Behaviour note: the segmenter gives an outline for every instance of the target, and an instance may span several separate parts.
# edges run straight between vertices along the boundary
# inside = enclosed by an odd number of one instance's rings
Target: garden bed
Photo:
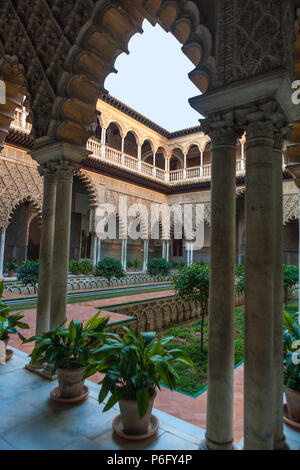
[[[201,319],[189,322],[185,325],[180,327],[173,327],[160,332],[159,338],[171,336],[175,337],[168,346],[170,348],[179,348],[185,350],[192,359],[194,363],[194,368],[178,363],[175,368],[179,376],[177,391],[190,395],[195,396],[199,395],[205,388],[207,384],[208,359],[207,348],[208,335],[207,322],[205,318],[205,325],[204,334],[205,342],[203,353],[200,349]],[[234,331],[235,356],[234,360],[236,366],[244,359],[244,310],[241,308],[235,308]]]

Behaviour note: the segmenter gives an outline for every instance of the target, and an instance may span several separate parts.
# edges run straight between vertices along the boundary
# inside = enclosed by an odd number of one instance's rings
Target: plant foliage
[[[195,263],[190,266],[186,266],[180,270],[178,274],[173,277],[173,282],[174,288],[178,297],[187,302],[196,302],[200,304],[201,312],[201,351],[204,351],[204,320],[208,313],[209,287],[210,272],[209,271],[209,265],[205,264]]]
[[[285,310],[283,313],[283,317],[285,329],[284,334],[284,382],[287,388],[300,392],[300,326]]]
[[[141,419],[148,410],[150,398],[155,394],[156,387],[160,389],[160,382],[173,390],[176,386],[178,376],[173,366],[179,362],[189,366],[194,364],[185,352],[179,349],[166,349],[165,346],[172,340],[172,336],[155,342],[155,332],[146,332],[136,335],[124,326],[124,337],[114,334],[108,334],[106,338],[106,344],[98,350],[93,351],[91,363],[86,369],[84,377],[88,377],[97,372],[105,373],[105,378],[101,381],[102,386],[99,396],[99,403],[102,403],[110,391],[111,395],[104,409],[106,411],[113,407],[120,399],[137,400],[138,412]]]
[[[113,258],[105,258],[97,263],[95,269],[95,275],[100,277],[104,277],[108,281],[110,286],[112,278],[120,279],[124,277],[125,275],[122,265],[120,261]]]
[[[153,258],[153,259],[149,261],[147,267],[147,271],[150,276],[157,277],[160,279],[165,276],[167,276],[170,272],[172,268],[172,264],[165,259],[163,258]]]
[[[19,269],[18,274],[18,280],[22,282],[24,285],[33,287],[36,289],[37,283],[38,285],[39,265],[39,261],[32,261],[26,260],[28,261],[24,261]]]
[[[298,284],[299,280],[299,269],[297,266],[289,265],[284,265],[283,268],[283,280],[284,296],[284,300],[285,306],[287,309],[289,295],[289,291],[294,288]]]
[[[21,321],[25,315],[21,313],[15,314],[17,313],[10,313],[10,309],[4,301],[0,300],[0,340],[7,340],[11,334],[18,334],[22,338],[24,337],[19,333],[18,329],[29,329],[29,325]],[[4,281],[3,280],[0,284],[0,299],[4,298],[3,297],[4,285]]]
[[[58,368],[65,369],[78,369],[87,365],[90,353],[92,349],[99,348],[103,342],[105,333],[105,328],[109,320],[108,318],[99,318],[100,310],[84,324],[79,321],[71,321],[66,328],[66,323],[67,319],[58,327],[48,332],[37,335],[27,340],[24,340],[24,343],[35,341],[35,346],[31,354],[31,358],[33,365],[39,360],[53,366],[52,371],[53,375]]]

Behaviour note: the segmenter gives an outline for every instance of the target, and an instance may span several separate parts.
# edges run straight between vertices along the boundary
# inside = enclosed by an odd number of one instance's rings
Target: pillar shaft
[[[126,271],[127,267],[127,239],[122,239],[121,243],[121,261],[124,271]]]
[[[66,316],[66,303],[69,257],[70,231],[71,213],[72,191],[73,175],[76,168],[67,162],[63,162],[57,171],[57,192],[56,201],[55,224],[54,249],[52,275],[51,315],[51,329],[56,327],[63,322]]]
[[[246,264],[245,307],[245,366],[244,389],[244,436],[245,450],[273,450],[273,302],[273,271],[274,267],[273,258],[274,251],[273,214],[273,200],[274,196],[273,173],[273,125],[271,121],[254,121],[248,125],[247,132],[246,189]]]
[[[206,444],[209,450],[231,450],[233,446],[233,376],[234,362],[233,325],[235,300],[234,283],[235,255],[236,184],[235,175],[236,145],[236,134],[231,122],[224,123],[222,128],[211,128],[209,133],[212,139],[212,176],[211,207],[211,253],[210,276],[209,323],[208,356],[208,392]]]
[[[143,262],[143,271],[147,271],[148,259],[149,242],[146,240],[144,240],[144,245]]]
[[[97,262],[101,261],[101,239],[99,238],[97,238]]]
[[[6,230],[3,226],[3,228],[1,228],[0,245],[0,280],[3,279],[3,272],[4,260],[5,244]]]
[[[283,293],[283,193],[282,170],[282,160],[283,134],[279,132],[275,134],[275,143],[273,155],[273,198],[274,248],[274,270],[273,268],[274,277],[274,348],[273,358],[274,364],[274,449],[281,449],[286,448],[286,442],[283,429],[283,392],[284,388],[283,383]]]
[[[54,240],[55,212],[56,196],[56,174],[48,169],[41,168],[41,173],[44,177],[43,209],[42,218],[42,223],[39,258],[40,260],[39,268],[38,295],[36,325],[36,334],[39,334],[48,331],[50,327],[51,301],[51,290],[53,254]]]

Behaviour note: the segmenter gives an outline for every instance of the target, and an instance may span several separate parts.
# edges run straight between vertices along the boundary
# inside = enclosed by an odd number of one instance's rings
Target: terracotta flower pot
[[[138,414],[137,401],[135,400],[125,400],[121,399],[119,402],[120,411],[121,413],[124,430],[125,433],[131,435],[142,435],[147,433],[148,431],[152,410],[154,401],[156,393],[150,400],[148,409],[144,417],[141,419]]]
[[[290,389],[286,389],[285,393],[286,397],[288,410],[290,418],[294,421],[298,423],[300,423],[300,392]]]
[[[14,271],[8,271],[7,273],[8,277],[14,277]]]
[[[57,369],[58,382],[60,391],[60,398],[74,398],[78,397],[82,394],[83,390],[84,382],[83,376],[84,368],[77,369]]]

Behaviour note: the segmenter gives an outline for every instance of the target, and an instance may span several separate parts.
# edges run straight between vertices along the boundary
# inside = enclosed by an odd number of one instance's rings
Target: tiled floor
[[[0,450],[10,450],[14,449],[25,450],[134,450],[146,449],[151,450],[197,450],[204,437],[204,431],[198,427],[187,423],[157,410],[152,411],[160,422],[160,427],[157,435],[144,441],[127,441],[114,436],[112,432],[112,419],[119,414],[118,405],[106,413],[102,412],[103,406],[98,404],[97,399],[99,386],[93,383],[88,383],[90,394],[86,402],[79,405],[64,405],[53,403],[49,398],[49,392],[56,385],[24,369],[25,362],[29,362],[27,356],[20,351],[15,351],[15,355],[10,362],[0,367]]]
[[[191,397],[178,392],[173,392],[163,387],[157,395],[154,406],[161,411],[199,427],[205,429],[206,424],[207,391],[196,398]],[[166,291],[159,293],[147,293],[130,296],[125,296],[114,299],[104,299],[100,300],[68,305],[67,310],[68,319],[78,319],[85,321],[91,316],[95,314],[95,307],[104,307],[110,305],[146,299],[159,296],[163,297],[172,294],[172,291]],[[243,436],[243,389],[244,367],[242,365],[234,371],[234,442],[239,443]],[[30,326],[30,330],[25,332],[25,336],[29,337],[34,334],[36,310],[26,310],[26,320]],[[32,343],[23,345],[17,337],[12,337],[10,344],[15,347],[27,353],[31,352],[33,346]],[[115,314],[111,314],[110,319],[112,322],[117,321],[125,317]],[[100,379],[98,374],[90,378],[93,382],[98,383]],[[104,309],[103,315],[107,314]]]
[[[0,366],[0,450],[138,450],[197,450],[206,432],[199,427],[174,417],[157,408],[156,401],[153,413],[159,420],[160,427],[157,435],[144,441],[126,441],[115,436],[112,432],[112,421],[119,413],[117,405],[107,413],[102,413],[103,405],[98,404],[97,400],[99,386],[91,382],[86,382],[90,389],[89,398],[84,403],[75,405],[63,405],[52,402],[49,398],[49,392],[57,384],[47,381],[23,368],[28,359],[28,355],[16,349],[14,356],[7,364]],[[289,446],[293,449],[300,450],[300,435],[285,426],[285,432]],[[194,413],[187,402],[185,412]],[[242,448],[242,441],[238,447]]]

